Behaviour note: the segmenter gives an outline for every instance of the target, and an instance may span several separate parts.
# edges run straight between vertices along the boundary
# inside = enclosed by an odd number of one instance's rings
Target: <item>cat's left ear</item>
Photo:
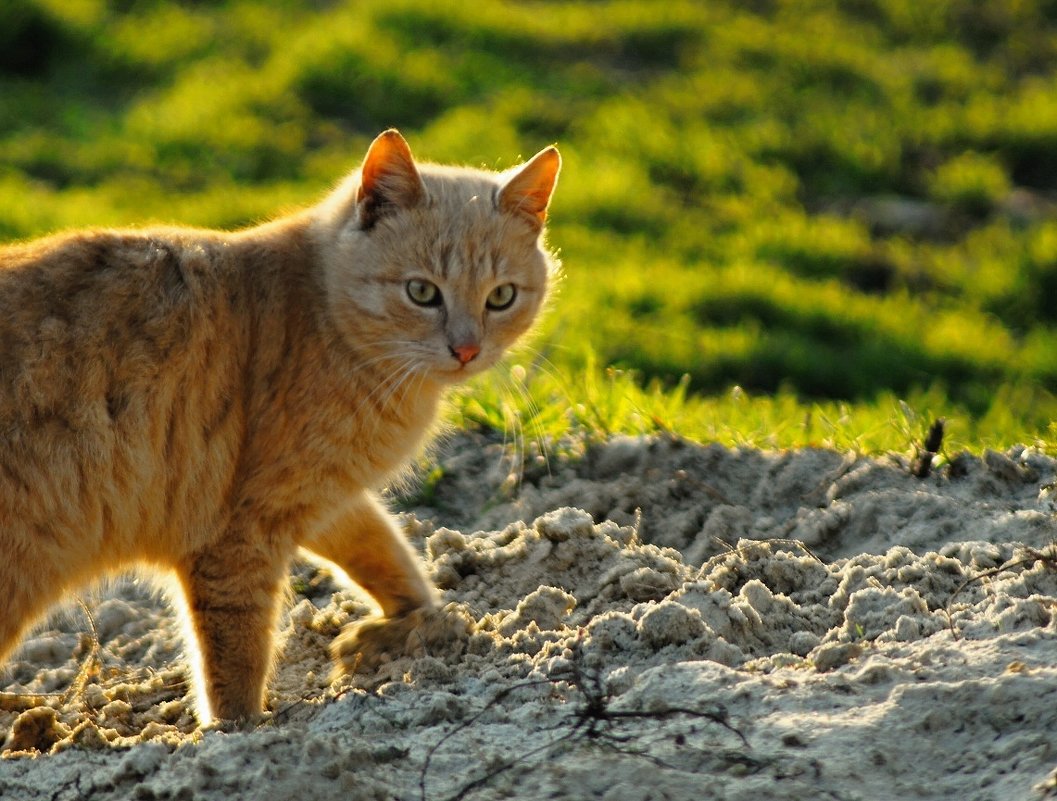
[[[425,196],[425,190],[406,141],[396,129],[389,129],[378,136],[371,144],[361,167],[359,188],[356,197],[361,228],[369,228],[382,216],[391,210],[412,208]]]
[[[540,152],[515,172],[499,191],[497,201],[500,210],[507,213],[526,215],[542,226],[546,219],[547,208],[557,180],[561,165],[561,157],[555,146],[549,146]]]

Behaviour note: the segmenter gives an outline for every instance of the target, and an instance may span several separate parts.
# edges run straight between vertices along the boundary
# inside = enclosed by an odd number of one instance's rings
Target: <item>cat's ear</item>
[[[370,146],[360,170],[360,183],[356,198],[361,228],[370,228],[380,217],[393,210],[411,208],[423,199],[425,190],[415,164],[408,144],[397,130],[390,129],[380,134]]]
[[[507,180],[498,193],[497,203],[500,210],[506,213],[526,215],[541,226],[546,219],[547,208],[557,180],[561,165],[561,160],[558,150],[553,146],[549,146],[540,152],[520,168]]]

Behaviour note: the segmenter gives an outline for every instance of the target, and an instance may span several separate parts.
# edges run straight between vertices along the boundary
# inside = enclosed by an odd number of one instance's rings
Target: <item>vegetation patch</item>
[[[550,240],[565,264],[565,279],[536,343],[570,408],[587,407],[586,386],[632,391],[604,374],[614,366],[642,398],[665,395],[668,406],[721,409],[734,386],[747,391],[754,414],[789,405],[796,420],[841,408],[897,430],[892,398],[935,401],[915,414],[947,418],[950,435],[978,447],[1020,440],[1053,447],[1057,387],[1057,95],[1057,12],[1040,0],[1006,3],[823,0],[812,4],[618,0],[436,6],[422,0],[331,2],[104,3],[15,0],[0,10],[0,238],[19,239],[74,226],[169,222],[226,227],[246,225],[314,200],[351,168],[371,136],[396,124],[426,158],[502,168],[556,140],[566,163],[552,212]],[[465,420],[497,420],[499,408],[482,414],[477,402],[456,412]],[[637,428],[631,418],[606,421],[620,430]]]

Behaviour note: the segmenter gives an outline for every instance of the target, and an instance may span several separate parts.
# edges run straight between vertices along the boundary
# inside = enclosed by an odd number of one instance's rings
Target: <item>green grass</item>
[[[546,371],[526,365],[524,380],[531,402],[495,379],[459,396],[454,414],[463,421],[546,433],[670,430],[695,438],[780,447],[815,443],[864,450],[905,450],[934,415],[949,417],[949,442],[976,449],[1027,442],[1054,449],[1057,440],[1057,108],[1057,12],[1043,0],[813,0],[801,4],[766,0],[620,0],[448,3],[419,0],[220,0],[190,4],[88,0],[10,0],[0,7],[0,239],[25,238],[64,227],[160,221],[226,227],[245,225],[314,200],[356,163],[374,134],[398,124],[420,157],[501,168],[556,141],[566,163],[552,211],[550,239],[566,264],[563,285],[534,345],[546,358]]]
[[[498,375],[478,380],[455,395],[448,416],[456,426],[475,426],[502,432],[513,448],[529,454],[537,446],[545,451],[551,443],[583,444],[619,434],[672,436],[735,447],[752,447],[770,449],[822,447],[864,454],[891,452],[911,454],[924,442],[930,425],[937,419],[945,420],[943,454],[1005,448],[1016,442],[1053,453],[1057,438],[1057,397],[1034,385],[1004,385],[987,413],[979,417],[953,402],[940,385],[902,395],[884,391],[865,403],[836,400],[807,400],[787,386],[767,395],[752,395],[738,385],[723,393],[702,395],[690,392],[689,375],[671,386],[657,379],[646,382],[636,372],[601,367],[590,357],[585,368],[567,374],[528,358],[498,369]]]

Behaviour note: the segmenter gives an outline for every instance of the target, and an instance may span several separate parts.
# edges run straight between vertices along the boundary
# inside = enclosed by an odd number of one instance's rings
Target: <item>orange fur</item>
[[[423,165],[417,168],[400,134],[389,130],[376,139],[360,169],[317,207],[259,227],[234,233],[179,229],[74,232],[0,250],[0,660],[10,653],[27,627],[67,592],[109,573],[143,563],[176,575],[193,631],[192,658],[201,664],[200,716],[242,720],[261,712],[281,589],[290,558],[302,546],[333,562],[372,595],[389,621],[434,608],[435,594],[395,523],[373,494],[422,447],[445,387],[491,365],[534,321],[554,266],[540,244],[541,227],[560,164],[552,147],[509,174]],[[418,295],[441,300],[424,306],[411,298],[413,281]],[[507,296],[506,283],[517,289],[512,305],[496,308]]]

